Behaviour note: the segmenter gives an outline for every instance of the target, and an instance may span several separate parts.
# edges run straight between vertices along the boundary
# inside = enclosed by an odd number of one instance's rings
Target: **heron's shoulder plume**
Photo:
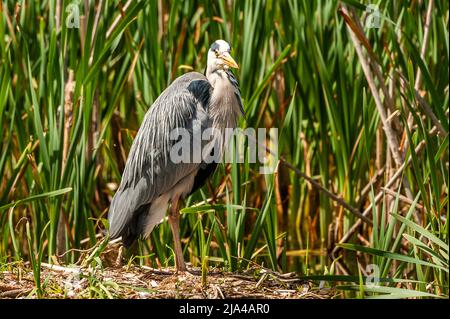
[[[238,81],[234,75],[231,71],[227,71],[226,74],[228,79],[234,88],[235,91],[234,92],[237,102],[239,106],[239,110],[241,114],[241,115],[245,115],[245,114],[242,101],[241,94]]]

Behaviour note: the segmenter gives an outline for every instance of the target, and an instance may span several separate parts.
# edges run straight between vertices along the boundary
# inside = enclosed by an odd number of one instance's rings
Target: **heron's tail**
[[[145,219],[151,205],[152,204],[147,204],[138,208],[138,210],[134,212],[131,220],[121,233],[122,242],[125,247],[130,247],[136,239],[143,235],[143,231],[142,226],[143,222]]]
[[[125,247],[128,247],[132,245],[134,241],[140,237],[148,237],[154,227],[162,221],[168,208],[169,196],[167,195],[162,195],[150,203],[144,204],[135,209],[129,200],[129,194],[127,194],[128,189],[117,192],[112,200],[108,217],[110,225],[110,229],[109,230],[111,239],[122,237],[122,241]]]
[[[109,225],[109,232],[111,240],[122,236],[122,241],[124,246],[128,247],[139,237],[140,233],[139,224],[140,226],[139,216],[144,215],[148,210],[151,204],[145,204],[136,208],[132,199],[133,194],[131,189],[126,189],[124,190],[118,190],[114,196],[110,206],[108,215]]]

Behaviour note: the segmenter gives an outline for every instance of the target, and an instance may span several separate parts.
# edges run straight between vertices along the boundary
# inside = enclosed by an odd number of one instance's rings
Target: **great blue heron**
[[[179,218],[178,201],[192,193],[204,184],[206,180],[214,171],[217,165],[217,161],[208,164],[205,160],[175,163],[171,157],[171,150],[176,142],[171,137],[171,132],[183,129],[193,136],[199,122],[202,131],[208,128],[217,129],[221,132],[227,128],[235,128],[239,116],[243,114],[243,110],[238,83],[230,68],[238,68],[237,64],[230,54],[231,46],[225,41],[217,39],[208,50],[206,73],[190,72],[179,77],[158,97],[148,111],[132,145],[119,187],[111,203],[109,212],[110,236],[113,239],[121,236],[124,246],[129,246],[139,237],[147,238],[154,227],[162,221],[170,204],[168,220],[173,234],[176,267],[178,271],[186,271],[182,250],[179,231]],[[223,147],[219,147],[217,151],[223,154]]]

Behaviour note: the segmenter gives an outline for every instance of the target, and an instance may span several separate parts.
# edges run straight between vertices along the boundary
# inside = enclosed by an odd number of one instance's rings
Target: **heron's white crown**
[[[231,67],[234,68],[238,68],[238,65],[230,55],[231,47],[226,41],[222,40],[216,40],[211,46],[208,52],[207,70],[207,74],[214,72],[218,70],[227,70]]]
[[[211,45],[211,50],[216,51],[216,50],[220,53],[228,52],[228,54],[231,50],[231,48],[230,44],[225,41],[221,39],[217,40]]]

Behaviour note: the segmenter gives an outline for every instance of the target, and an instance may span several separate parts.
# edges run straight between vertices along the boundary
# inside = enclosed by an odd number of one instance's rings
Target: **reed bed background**
[[[377,28],[365,1],[228,1],[178,0],[168,1],[133,1],[1,0],[0,12],[0,269],[7,269],[11,263],[30,262],[34,271],[37,293],[41,296],[40,262],[67,264],[78,263],[82,250],[97,247],[88,262],[102,263],[99,252],[106,247],[107,209],[120,179],[131,143],[143,118],[153,101],[176,77],[190,70],[204,71],[208,46],[219,37],[229,41],[240,67],[236,72],[241,88],[246,116],[239,127],[279,128],[278,147],[280,157],[275,174],[260,175],[257,164],[222,163],[209,183],[185,201],[181,226],[185,258],[195,267],[217,267],[235,273],[257,265],[279,272],[294,272],[325,287],[336,289],[340,297],[448,297],[448,211],[449,156],[448,141],[449,70],[448,1],[378,1],[381,19]],[[169,225],[163,223],[127,257],[134,263],[158,268],[173,265],[172,238]],[[77,27],[76,8],[81,16]]]

